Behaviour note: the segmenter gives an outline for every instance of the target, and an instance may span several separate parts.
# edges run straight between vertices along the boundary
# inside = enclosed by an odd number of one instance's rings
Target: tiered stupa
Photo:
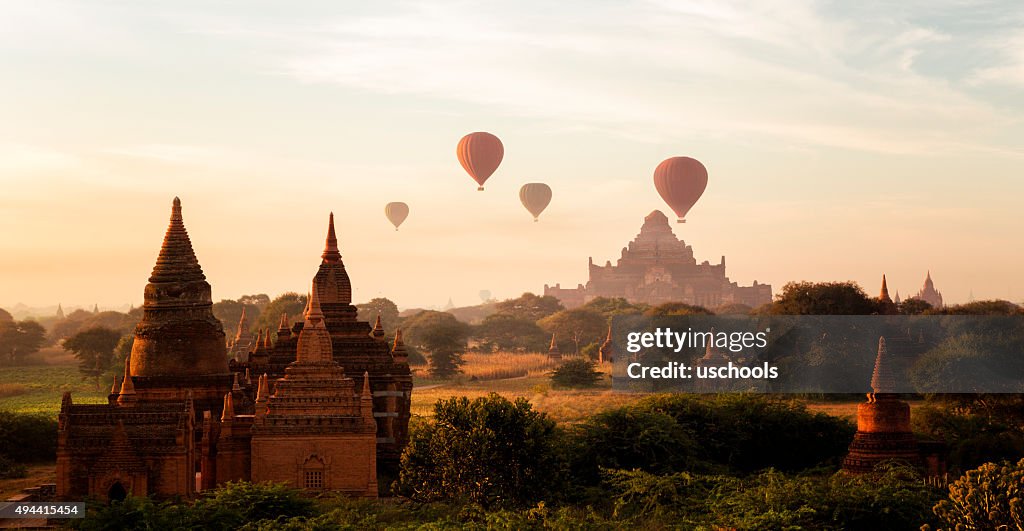
[[[755,308],[772,301],[771,285],[754,283],[750,286],[740,286],[726,276],[725,256],[719,264],[696,261],[692,247],[676,237],[667,218],[662,212],[655,210],[645,217],[643,225],[635,239],[622,249],[621,256],[614,266],[609,260],[602,266],[589,259],[589,279],[585,286],[581,284],[573,289],[544,285],[544,295],[557,297],[566,308],[576,308],[598,297],[624,298],[634,303],[659,304],[670,302],[679,302],[713,308],[728,304],[744,304]]]
[[[843,469],[852,473],[871,473],[877,463],[889,460],[900,460],[921,468],[924,464],[917,442],[911,428],[909,403],[899,399],[896,370],[887,350],[884,337],[880,337],[871,384],[872,392],[867,395],[868,400],[857,407],[857,432],[849,448],[849,452],[843,463]]]
[[[934,308],[941,308],[944,306],[942,294],[934,286],[929,270],[926,275],[926,278],[922,288],[915,297],[929,303]]]
[[[354,380],[345,376],[345,371],[333,358],[331,337],[324,323],[317,287],[314,283],[305,317],[305,322],[298,338],[296,360],[285,369],[285,376],[277,381],[274,392],[264,399],[258,396],[252,433],[252,480],[280,482],[308,490],[337,490],[360,496],[377,497],[376,443],[377,424],[374,417],[372,393],[368,374],[364,373],[358,393]]]

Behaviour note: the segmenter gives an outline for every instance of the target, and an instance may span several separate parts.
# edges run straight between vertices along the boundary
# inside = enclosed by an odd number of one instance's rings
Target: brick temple
[[[668,218],[661,211],[655,210],[648,215],[635,239],[622,249],[620,258],[614,266],[609,260],[602,266],[589,259],[589,279],[585,286],[581,284],[574,288],[562,288],[560,284],[544,286],[544,295],[556,296],[566,308],[578,307],[597,297],[624,298],[634,303],[659,304],[670,302],[679,302],[712,308],[735,303],[756,307],[772,302],[771,285],[754,283],[750,286],[740,286],[726,276],[724,255],[719,264],[711,264],[707,261],[698,264],[691,246],[678,239],[672,231]]]
[[[384,341],[383,329],[358,320],[351,302],[351,285],[338,248],[331,215],[326,245],[302,321],[291,325],[283,317],[274,342],[269,330],[230,363],[222,324],[213,316],[211,289],[195,255],[183,223],[180,200],[174,199],[170,223],[146,290],[143,317],[135,329],[134,344],[122,378],[114,382],[107,404],[74,404],[70,393],[64,394],[58,420],[57,497],[61,499],[120,499],[129,494],[162,498],[194,496],[198,492],[233,480],[276,481],[313,492],[329,490],[373,498],[397,471],[398,458],[407,440],[412,382],[400,331],[391,345]]]

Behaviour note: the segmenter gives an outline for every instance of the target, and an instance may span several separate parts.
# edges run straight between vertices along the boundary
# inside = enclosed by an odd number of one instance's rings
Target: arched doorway
[[[124,501],[127,496],[127,492],[126,490],[120,481],[116,481],[108,490],[108,499],[112,501]]]

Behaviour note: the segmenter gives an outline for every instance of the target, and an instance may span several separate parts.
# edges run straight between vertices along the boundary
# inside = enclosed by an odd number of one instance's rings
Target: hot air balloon
[[[550,203],[552,196],[552,192],[549,186],[543,183],[527,183],[522,186],[519,193],[520,199],[523,205],[535,217],[534,221],[537,222],[539,216]]]
[[[398,227],[402,224],[409,214],[409,208],[407,204],[403,202],[390,202],[385,207],[385,213],[390,222],[395,226],[395,230],[398,231]]]
[[[504,151],[501,141],[494,135],[484,132],[474,132],[463,137],[458,144],[457,151],[458,160],[470,176],[479,184],[478,191],[482,191],[484,182],[491,176],[501,163]]]
[[[661,196],[677,215],[679,223],[685,223],[685,216],[701,196],[705,190],[708,180],[707,170],[701,162],[689,157],[672,157],[660,163],[654,173],[654,185]]]
[[[490,290],[483,289],[485,290],[480,290],[478,294],[479,294],[480,299],[485,303],[491,300],[492,295]]]

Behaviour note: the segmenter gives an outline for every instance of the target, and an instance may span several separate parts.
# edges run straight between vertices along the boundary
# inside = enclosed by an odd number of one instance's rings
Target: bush
[[[947,448],[947,468],[957,473],[972,469],[986,462],[1006,460],[1015,461],[1024,457],[1024,435],[1009,416],[1001,413],[994,415],[974,413],[962,407],[955,407],[952,403],[938,406],[925,406],[916,411],[912,417],[915,431],[929,438],[943,441]]]
[[[44,461],[56,460],[57,432],[57,422],[54,418],[41,414],[34,414],[16,413],[8,411],[0,411],[0,455],[4,455],[17,462]]]
[[[28,474],[26,465],[17,463],[0,454],[0,479],[8,479],[25,478]]]
[[[1005,461],[1000,464],[988,463],[968,472],[949,486],[949,497],[935,505],[934,512],[946,529],[952,530],[967,529],[1024,529],[1024,459],[1015,464]]]
[[[557,452],[555,423],[544,414],[534,411],[527,400],[518,397],[514,402],[493,393],[470,402],[465,396],[436,402],[434,421],[415,430],[401,458],[401,470],[398,488],[400,492],[417,501],[462,500],[488,507],[507,507],[533,504],[558,491],[562,467]]]
[[[602,379],[603,373],[597,371],[593,362],[583,359],[570,359],[551,372],[551,380],[555,387],[572,388],[591,388],[598,384]]]

